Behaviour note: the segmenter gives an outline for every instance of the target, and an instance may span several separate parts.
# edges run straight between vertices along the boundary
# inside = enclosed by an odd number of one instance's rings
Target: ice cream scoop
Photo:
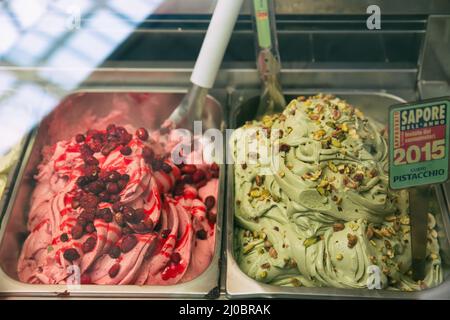
[[[206,97],[208,90],[212,88],[225,52],[241,7],[243,0],[219,0],[216,6],[198,57],[191,76],[191,81],[192,85],[187,94],[183,99],[178,107],[173,112],[164,126],[174,125],[176,127],[183,123],[189,127],[191,127],[194,120],[200,120]]]

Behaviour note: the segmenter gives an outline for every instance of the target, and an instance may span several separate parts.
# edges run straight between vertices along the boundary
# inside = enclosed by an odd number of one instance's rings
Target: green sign
[[[258,43],[260,47],[266,49],[271,47],[271,40],[270,21],[268,5],[268,0],[253,0],[255,13],[255,17],[258,37]]]
[[[424,185],[442,183],[447,181],[449,177],[449,142],[450,128],[448,119],[450,114],[450,97],[419,101],[412,103],[395,105],[390,108],[389,115],[389,184],[392,189],[401,189]]]

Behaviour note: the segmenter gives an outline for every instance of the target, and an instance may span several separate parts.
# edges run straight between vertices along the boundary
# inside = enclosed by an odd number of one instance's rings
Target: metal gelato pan
[[[42,122],[32,135],[23,159],[0,230],[0,296],[13,297],[54,297],[59,296],[81,298],[91,297],[110,298],[216,298],[219,294],[219,281],[223,212],[223,199],[219,196],[224,194],[225,167],[221,166],[218,195],[218,214],[216,228],[215,251],[213,258],[208,268],[196,278],[188,282],[166,286],[108,285],[82,285],[78,287],[61,285],[36,285],[19,282],[16,270],[18,259],[24,241],[28,233],[26,226],[31,194],[34,186],[34,175],[42,157],[42,148],[56,142],[73,136],[78,132],[83,132],[89,127],[96,128],[92,119],[105,117],[114,111],[113,106],[127,98],[127,104],[122,108],[123,112],[113,118],[114,123],[121,125],[130,124],[136,127],[144,126],[150,129],[158,129],[186,93],[160,90],[156,92],[149,89],[138,91],[133,89],[121,88],[117,90],[107,89],[78,91],[66,97]],[[218,101],[208,95],[203,116],[203,128],[224,128],[224,113]],[[145,104],[139,101],[141,96],[145,96]]]
[[[434,188],[433,197],[429,200],[433,206],[439,209],[436,215],[439,241],[444,272],[444,282],[436,287],[415,292],[406,292],[386,290],[348,289],[317,287],[313,288],[303,287],[284,287],[265,284],[254,280],[242,272],[234,257],[233,241],[234,237],[234,210],[235,206],[234,169],[233,165],[228,165],[227,186],[228,190],[227,201],[227,235],[226,252],[227,266],[226,293],[229,298],[366,298],[409,299],[429,299],[450,298],[450,279],[448,275],[450,267],[450,223],[448,211],[442,189],[438,187]],[[325,93],[331,93],[346,100],[361,109],[365,115],[372,117],[382,123],[388,123],[388,107],[405,101],[399,97],[382,92],[350,91],[332,91],[320,90]],[[235,91],[230,98],[230,128],[237,128],[243,125],[246,121],[254,119],[258,104],[259,98],[257,91],[247,91],[243,92]],[[305,90],[285,92],[288,97],[287,101],[300,95],[313,95],[320,91]]]

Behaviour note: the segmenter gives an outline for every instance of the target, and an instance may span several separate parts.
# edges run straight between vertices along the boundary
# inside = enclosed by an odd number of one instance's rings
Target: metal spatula
[[[264,0],[253,0],[253,5],[254,21],[256,26],[257,36],[257,46],[258,50],[257,57],[257,64],[262,84],[262,91],[257,112],[257,119],[267,114],[271,114],[281,112],[286,105],[279,78],[280,68],[280,58],[278,50],[278,45],[276,32],[275,11],[275,6],[274,1]]]
[[[208,89],[212,88],[235,24],[242,4],[243,0],[218,0],[204,40],[192,74],[190,79],[192,86],[177,108],[173,112],[168,119],[177,127],[183,123],[188,126],[192,125],[194,120],[200,120]]]

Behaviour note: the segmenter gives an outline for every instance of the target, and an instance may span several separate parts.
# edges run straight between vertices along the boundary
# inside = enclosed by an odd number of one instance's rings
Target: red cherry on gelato
[[[148,131],[144,128],[139,128],[138,130],[137,128],[136,135],[140,140],[145,141],[149,138],[149,136]]]
[[[80,256],[77,250],[73,248],[69,248],[64,251],[63,256],[67,261],[71,262],[76,260],[80,258]]]

